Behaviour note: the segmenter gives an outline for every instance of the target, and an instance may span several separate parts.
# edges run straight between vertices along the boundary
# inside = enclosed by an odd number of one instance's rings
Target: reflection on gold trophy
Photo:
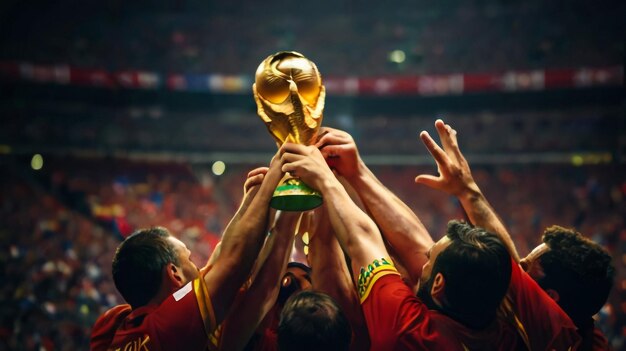
[[[321,124],[325,98],[325,89],[321,82],[321,77],[316,65],[301,54],[296,52],[279,52],[266,58],[259,66],[256,72],[253,90],[259,115],[280,147],[285,141],[308,145],[313,144]],[[275,209],[291,211],[303,211],[312,209],[322,204],[322,198],[320,193],[312,189],[297,178],[286,175],[275,191],[270,204]]]

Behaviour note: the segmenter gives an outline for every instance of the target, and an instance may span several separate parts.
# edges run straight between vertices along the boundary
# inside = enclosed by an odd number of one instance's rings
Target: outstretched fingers
[[[447,154],[458,163],[464,160],[463,156],[458,145],[457,132],[456,130],[452,128],[449,124],[445,124],[440,118],[435,122],[435,126],[438,132],[443,147]]]
[[[432,138],[427,131],[422,131],[420,134],[420,138],[424,144],[439,166],[446,165],[450,163],[450,159],[446,153]]]
[[[415,183],[420,184],[422,184],[434,189],[439,189],[442,182],[442,178],[439,176],[428,175],[424,174],[425,175],[418,175],[415,179]]]

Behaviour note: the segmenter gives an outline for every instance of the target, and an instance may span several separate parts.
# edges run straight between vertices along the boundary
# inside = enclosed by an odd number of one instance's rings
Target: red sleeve
[[[611,349],[609,345],[608,341],[605,336],[599,329],[594,327],[593,332],[593,348],[592,346],[593,351],[610,351]]]
[[[574,350],[580,342],[580,337],[574,324],[553,299],[549,297],[537,283],[512,260],[512,267],[511,281],[504,305],[509,303],[518,327],[518,331],[532,350]]]
[[[460,349],[460,345],[455,343],[457,339],[450,336],[442,326],[435,323],[431,317],[431,313],[402,280],[400,274],[394,270],[373,271],[372,281],[366,288],[367,294],[362,295],[362,307],[370,336],[371,350],[392,350],[396,349],[419,350],[451,350]]]
[[[107,350],[110,345],[118,328],[131,311],[130,305],[126,304],[122,305],[119,305],[112,308],[99,317],[95,323],[92,330],[90,342],[90,350],[93,351]]]
[[[216,322],[208,292],[203,278],[201,277],[189,283],[168,297],[150,316],[150,327],[157,335],[162,350],[176,350],[205,349],[208,344],[209,337],[216,328]]]

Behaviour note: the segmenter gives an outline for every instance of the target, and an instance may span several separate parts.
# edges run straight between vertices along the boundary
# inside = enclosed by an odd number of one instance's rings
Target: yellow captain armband
[[[360,300],[362,304],[367,298],[375,282],[381,277],[390,274],[399,274],[391,259],[387,258],[382,258],[380,259],[374,259],[374,261],[366,267],[361,267],[358,278],[357,284],[357,288]]]

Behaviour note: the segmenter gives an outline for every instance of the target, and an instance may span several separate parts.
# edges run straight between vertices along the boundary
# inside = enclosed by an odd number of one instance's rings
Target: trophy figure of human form
[[[325,89],[322,83],[320,74],[315,64],[300,53],[289,51],[282,51],[267,57],[259,66],[256,72],[253,90],[259,116],[264,122],[279,147],[285,142],[291,142],[306,145],[314,143],[322,121],[325,98]],[[321,194],[304,183],[299,179],[286,174],[274,193],[270,206],[276,209],[290,211],[305,211],[318,207],[323,203]]]

